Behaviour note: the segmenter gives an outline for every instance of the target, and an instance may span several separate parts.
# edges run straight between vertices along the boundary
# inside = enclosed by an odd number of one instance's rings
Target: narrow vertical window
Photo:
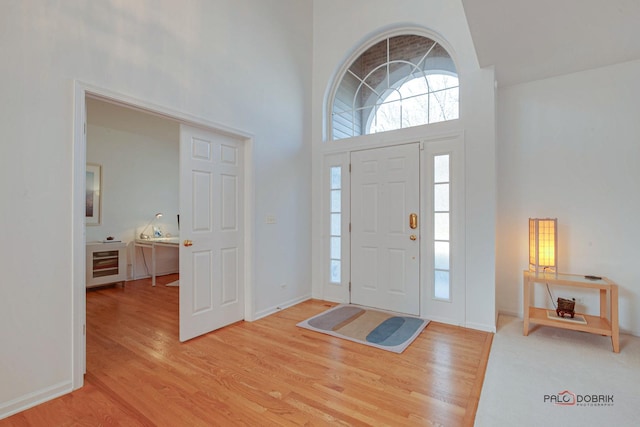
[[[434,198],[433,202],[434,226],[434,292],[433,296],[437,299],[450,301],[451,296],[450,283],[450,255],[451,251],[450,242],[450,154],[434,156],[434,184],[433,192]]]
[[[341,198],[342,194],[342,180],[341,178],[342,166],[334,166],[330,168],[330,268],[329,275],[331,283],[341,283],[341,238],[342,232],[341,228],[342,214]]]

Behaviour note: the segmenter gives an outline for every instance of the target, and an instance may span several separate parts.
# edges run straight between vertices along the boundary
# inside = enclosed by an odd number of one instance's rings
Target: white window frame
[[[442,134],[391,140],[377,140],[374,134],[353,139],[343,140],[338,144],[327,144],[322,148],[323,166],[321,190],[322,194],[322,206],[321,225],[322,233],[321,252],[322,290],[320,298],[328,301],[348,303],[350,298],[349,283],[351,270],[350,255],[350,235],[348,231],[350,216],[350,194],[351,180],[348,172],[350,152],[366,148],[379,148],[405,144],[418,141],[422,144],[421,157],[421,201],[420,214],[421,246],[420,315],[443,323],[464,325],[466,285],[465,238],[464,131],[454,130]],[[434,282],[434,258],[433,239],[429,238],[429,225],[433,223],[433,157],[440,154],[450,154],[450,266],[450,284],[451,288],[450,301],[432,299]],[[342,229],[343,229],[341,250],[342,260],[341,270],[342,280],[341,284],[330,283],[330,169],[334,166],[342,166]],[[405,131],[396,131],[394,135],[401,135]],[[451,309],[455,303],[455,310]]]
[[[444,323],[464,326],[466,313],[466,255],[465,204],[465,160],[464,133],[460,132],[447,137],[431,141],[425,145],[423,164],[425,172],[422,177],[423,189],[423,210],[426,214],[425,221],[429,221],[428,230],[423,231],[421,265],[425,273],[422,277],[424,291],[421,296],[422,302],[421,307],[425,316],[432,320]],[[433,164],[435,156],[449,154],[449,222],[450,226],[449,233],[450,252],[449,259],[449,299],[437,299],[434,294],[435,280],[434,244],[435,240],[433,234],[429,234],[429,228],[433,231],[434,211],[434,187]]]
[[[351,268],[350,261],[350,235],[349,230],[350,208],[350,188],[349,155],[348,151],[343,153],[328,154],[324,156],[322,179],[322,228],[323,232],[322,247],[322,261],[321,265],[322,271],[323,299],[330,301],[343,302],[348,302],[350,273]],[[331,261],[331,188],[330,182],[331,178],[331,171],[332,167],[341,167],[341,242],[341,279],[339,283],[333,282],[330,275]]]
[[[392,30],[384,33],[364,44],[358,50],[353,52],[343,64],[336,74],[336,76],[329,90],[325,107],[325,131],[324,133],[325,141],[336,142],[341,142],[353,138],[357,138],[369,135],[377,135],[375,134],[365,134],[334,140],[333,117],[333,109],[337,93],[344,76],[352,65],[363,53],[376,44],[386,39],[399,36],[408,35],[412,35],[421,36],[432,40],[445,49],[452,61],[455,67],[455,75],[459,78],[458,87],[460,92],[461,81],[458,70],[458,62],[456,53],[452,46],[437,34],[426,29],[414,27]],[[458,121],[462,116],[462,110],[461,106],[463,101],[459,96],[458,117],[449,121]],[[449,70],[434,69],[432,71],[445,74],[454,74]],[[361,126],[367,126],[367,123],[361,123]],[[420,126],[430,126],[428,124]]]

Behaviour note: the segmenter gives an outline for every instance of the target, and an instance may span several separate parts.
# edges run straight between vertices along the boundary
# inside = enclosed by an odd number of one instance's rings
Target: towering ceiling
[[[595,68],[640,58],[640,0],[462,0],[465,12],[481,67],[495,65],[497,84],[504,86]]]

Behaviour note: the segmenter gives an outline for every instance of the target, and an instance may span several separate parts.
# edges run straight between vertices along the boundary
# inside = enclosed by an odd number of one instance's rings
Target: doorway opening
[[[129,280],[179,273],[178,248],[179,229],[177,218],[179,207],[179,149],[180,127],[178,122],[91,97],[86,100],[87,120],[86,142],[87,146],[87,163],[98,165],[101,172],[101,182],[99,194],[99,221],[87,222],[85,233],[87,243],[94,242],[100,250],[106,250],[116,242],[126,245],[126,262],[117,269]]]
[[[76,81],[74,91],[73,202],[72,235],[73,257],[73,322],[72,355],[73,389],[83,386],[83,377],[86,370],[86,293],[85,281],[86,261],[85,255],[86,247],[85,211],[86,195],[86,169],[87,147],[86,139],[87,99],[95,99],[142,112],[180,124],[199,128],[238,141],[238,148],[246,159],[241,170],[241,177],[245,184],[242,192],[237,195],[242,199],[241,210],[235,213],[242,216],[245,227],[242,239],[243,250],[240,254],[243,266],[251,266],[252,243],[250,239],[252,211],[251,156],[246,154],[251,153],[253,139],[249,134],[163,107]],[[247,268],[244,272],[240,286],[243,293],[242,308],[244,319],[253,321],[253,312],[251,280],[251,269]],[[181,223],[184,229],[185,216],[191,213],[188,209],[182,209]],[[181,274],[185,267],[181,264],[180,269]],[[179,179],[184,182],[184,176]]]

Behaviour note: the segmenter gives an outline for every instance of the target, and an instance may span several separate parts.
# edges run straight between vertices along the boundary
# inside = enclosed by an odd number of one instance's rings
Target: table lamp
[[[529,271],[534,272],[537,276],[539,272],[554,272],[557,276],[557,250],[558,246],[557,227],[557,218],[529,218]]]
[[[155,220],[162,217],[164,215],[161,213],[157,213],[146,226],[142,231],[140,234],[140,239],[149,239],[149,236],[145,234],[144,234],[147,228],[148,229]]]

